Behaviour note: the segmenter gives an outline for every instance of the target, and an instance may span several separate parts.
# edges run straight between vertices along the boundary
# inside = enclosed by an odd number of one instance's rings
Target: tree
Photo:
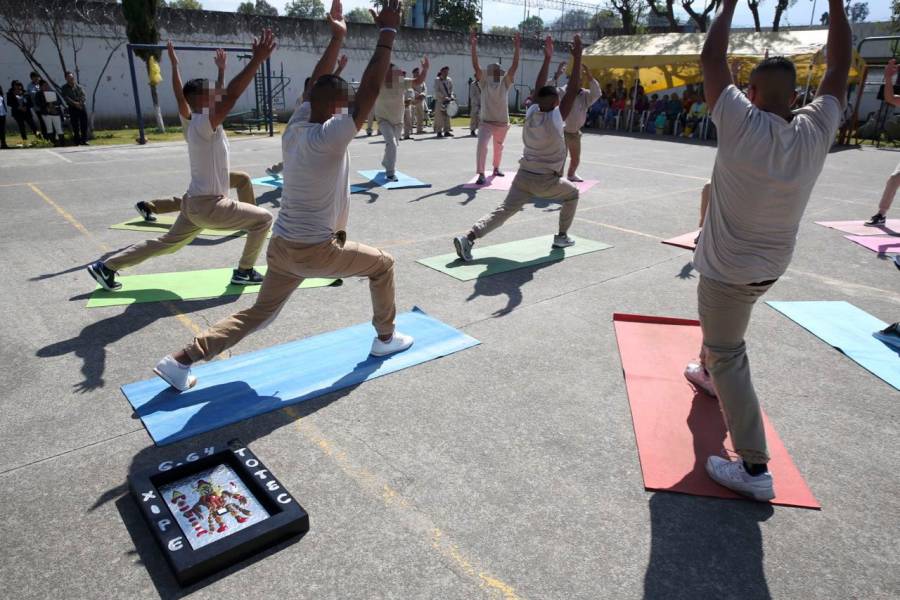
[[[825,11],[820,17],[820,24],[824,26],[828,26],[830,23],[830,16],[828,11]]]
[[[623,31],[627,36],[636,33],[638,24],[643,15],[646,5],[644,0],[608,0],[610,8],[618,14],[622,22],[622,27]],[[683,4],[686,1],[694,1],[692,0],[683,0]]]
[[[356,7],[344,16],[347,22],[366,23],[374,23],[374,19],[368,9],[361,7]]]
[[[255,3],[249,0],[241,3],[235,11],[240,14],[264,16],[278,16],[278,12],[276,8],[271,5],[265,0],[256,0]]]
[[[565,13],[551,25],[549,27],[550,30],[565,31],[576,31],[574,32],[589,30],[592,16],[587,10],[577,9]]]
[[[647,0],[649,9],[654,16],[665,18],[668,24],[668,30],[671,32],[676,32],[679,28],[679,23],[677,18],[674,13],[674,8],[675,0],[665,0],[665,6],[659,6],[659,0]]]
[[[847,11],[850,21],[854,23],[859,23],[863,22],[868,18],[869,12],[868,2],[857,2],[851,5],[849,0],[847,2]]]
[[[900,30],[900,0],[892,0],[892,14],[891,19],[894,31]]]
[[[754,27],[756,32],[761,32],[761,25],[759,13],[759,6],[762,0],[747,0],[748,6],[752,14],[754,21]]]
[[[682,0],[682,6],[696,24],[700,32],[706,32],[710,21],[710,14],[716,9],[721,0],[701,0],[704,4],[702,9],[698,11],[693,8],[695,0]],[[779,4],[782,2],[793,1],[797,0],[778,0]]]
[[[590,25],[593,30],[597,32],[601,32],[606,29],[622,29],[622,23],[621,19],[617,13],[607,8],[606,9],[602,9],[594,14],[591,19]]]
[[[325,16],[325,9],[321,0],[292,0],[285,5],[285,16],[297,18],[314,19],[323,19]],[[366,12],[368,15],[368,10],[360,9]]]
[[[130,43],[137,44],[158,44],[160,38],[157,26],[157,11],[158,5],[156,0],[123,0],[122,8],[126,23],[126,34]],[[158,131],[163,132],[165,127],[160,108],[157,87],[163,81],[158,61],[161,53],[159,50],[134,50],[135,53],[146,65],[152,100]]]
[[[433,23],[441,28],[458,31],[468,32],[481,21],[480,0],[437,0],[433,16]]]
[[[772,31],[776,32],[780,30],[780,22],[784,12],[795,4],[797,0],[777,0],[773,20]]]
[[[199,0],[171,0],[167,3],[168,8],[186,10],[203,10],[203,6]],[[165,3],[161,3],[162,7],[166,5]]]
[[[518,28],[522,35],[526,37],[540,37],[544,30],[544,21],[538,16],[532,15],[519,24]]]
[[[516,35],[519,31],[517,27],[501,26],[492,26],[488,33],[492,35],[499,35],[512,37]]]

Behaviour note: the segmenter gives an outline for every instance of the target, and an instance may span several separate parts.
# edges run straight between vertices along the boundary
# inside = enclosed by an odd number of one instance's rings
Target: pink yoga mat
[[[900,254],[900,237],[881,235],[872,235],[868,236],[854,235],[847,235],[846,238],[870,250],[879,254]]]
[[[502,177],[487,176],[485,184],[481,185],[476,184],[477,176],[475,176],[467,183],[461,186],[466,189],[488,189],[502,191],[506,191],[510,190],[515,174],[513,173]],[[599,180],[585,180],[581,182],[572,182],[574,186],[578,189],[581,194],[585,193],[598,184]]]
[[[661,243],[693,250],[696,248],[695,239],[699,235],[699,230],[695,230],[695,231],[683,234],[679,236],[670,239],[664,240]]]
[[[886,235],[895,235],[900,236],[900,219],[888,219],[885,225],[874,227],[865,226],[863,220],[851,221],[817,221],[816,224],[841,231],[849,234],[863,236]]]
[[[683,369],[688,362],[696,359],[702,338],[698,321],[692,320],[622,314],[613,315],[617,341],[621,358],[645,488],[721,498],[744,498],[712,481],[704,469],[708,455],[721,455],[724,448],[733,449],[716,400],[703,393],[696,392],[683,376]],[[774,479],[775,496],[771,504],[818,509],[819,505],[767,417],[762,414],[771,461],[768,465]]]

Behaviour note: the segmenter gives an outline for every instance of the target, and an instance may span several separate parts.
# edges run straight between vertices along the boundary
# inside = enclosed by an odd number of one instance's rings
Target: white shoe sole
[[[87,266],[87,270],[92,277],[104,290],[113,292],[121,289],[122,285],[118,283],[116,287],[111,287],[107,285],[103,277],[96,273],[92,265]]]
[[[462,249],[462,245],[458,238],[453,238],[454,245],[457,255],[459,259],[465,262],[472,262],[472,257],[466,258],[465,254]]]
[[[180,388],[174,384],[171,380],[155,367],[154,366],[153,371],[156,375],[162,379],[172,387],[180,392],[189,390],[195,386],[198,380],[196,376],[190,375],[188,379],[188,387],[184,389]]]
[[[714,471],[707,460],[705,467],[707,473],[712,480],[721,486],[743,496],[759,502],[767,502],[775,498],[774,490],[767,490],[763,495],[750,490],[737,489],[716,478]]]
[[[574,246],[575,244],[573,241],[572,243],[567,243],[561,244],[553,243],[551,247],[561,249]]]
[[[399,353],[409,349],[414,344],[414,340],[407,345],[398,349],[382,352],[370,351],[370,355],[378,357],[382,357],[391,355]]]

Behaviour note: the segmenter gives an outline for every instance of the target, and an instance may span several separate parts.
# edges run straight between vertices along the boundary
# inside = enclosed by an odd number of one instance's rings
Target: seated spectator
[[[36,100],[38,111],[44,123],[46,130],[46,134],[45,138],[51,140],[54,146],[59,146],[64,144],[64,134],[62,126],[62,110],[60,101],[56,92],[51,89],[49,85],[44,79],[39,80],[39,91],[36,95]]]
[[[655,133],[655,120],[657,115],[664,110],[664,101],[659,98],[658,94],[653,94],[648,101],[648,108],[649,114],[645,126],[645,130],[649,133]]]
[[[606,97],[602,96],[589,107],[587,122],[589,127],[596,127],[600,125],[600,120],[603,116],[605,111],[609,108],[609,103]]]
[[[667,103],[665,113],[667,120],[665,129],[665,133],[672,133],[676,121],[681,117],[683,109],[682,102],[677,93],[673,92],[670,96],[669,102]]]
[[[38,130],[32,117],[29,103],[30,99],[22,83],[17,80],[13,80],[7,93],[7,106],[10,114],[16,123],[22,140],[27,142],[27,136],[26,123],[29,125],[33,133],[37,136]]]
[[[686,119],[684,135],[686,137],[690,137],[695,134],[701,123],[708,113],[708,108],[703,97],[700,94],[692,105]]]
[[[686,116],[689,113],[692,106],[696,99],[695,91],[685,91],[682,100],[682,114]]]
[[[617,97],[611,104],[610,108],[606,114],[605,127],[609,128],[616,122],[616,118],[624,113],[626,105],[626,100],[624,96],[622,97]]]
[[[650,104],[644,93],[639,89],[635,103],[635,109],[639,114],[650,109]]]
[[[8,110],[6,104],[6,100],[1,87],[0,89],[0,149],[8,149],[8,146],[6,142],[6,118]]]
[[[619,79],[616,86],[615,95],[616,98],[623,98],[628,95],[624,87],[624,80]]]

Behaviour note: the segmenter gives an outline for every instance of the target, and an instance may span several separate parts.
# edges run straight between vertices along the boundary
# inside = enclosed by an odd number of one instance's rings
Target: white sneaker
[[[575,183],[581,182],[585,181],[576,174],[567,177],[568,181]]]
[[[564,248],[569,247],[575,245],[575,240],[571,238],[567,235],[558,235],[558,234],[553,237],[552,248]]]
[[[759,501],[767,501],[775,498],[772,475],[768,472],[753,476],[746,471],[741,460],[732,461],[718,456],[709,456],[706,465],[706,470],[710,477],[719,484],[738,493]]]
[[[453,241],[456,252],[459,259],[465,262],[471,262],[473,258],[471,251],[474,244],[468,237],[466,234],[454,237]]]
[[[411,347],[414,341],[413,337],[395,331],[391,339],[386,342],[381,341],[378,337],[374,339],[370,353],[372,356],[385,356],[403,351]]]
[[[153,370],[155,374],[179,391],[185,391],[193,387],[197,382],[197,378],[190,374],[190,366],[183,365],[174,359],[171,355],[167,355],[157,363]]]
[[[707,370],[703,366],[698,363],[692,362],[687,365],[684,371],[684,375],[687,380],[697,388],[701,390],[710,396],[716,398],[717,394],[710,376]]]

